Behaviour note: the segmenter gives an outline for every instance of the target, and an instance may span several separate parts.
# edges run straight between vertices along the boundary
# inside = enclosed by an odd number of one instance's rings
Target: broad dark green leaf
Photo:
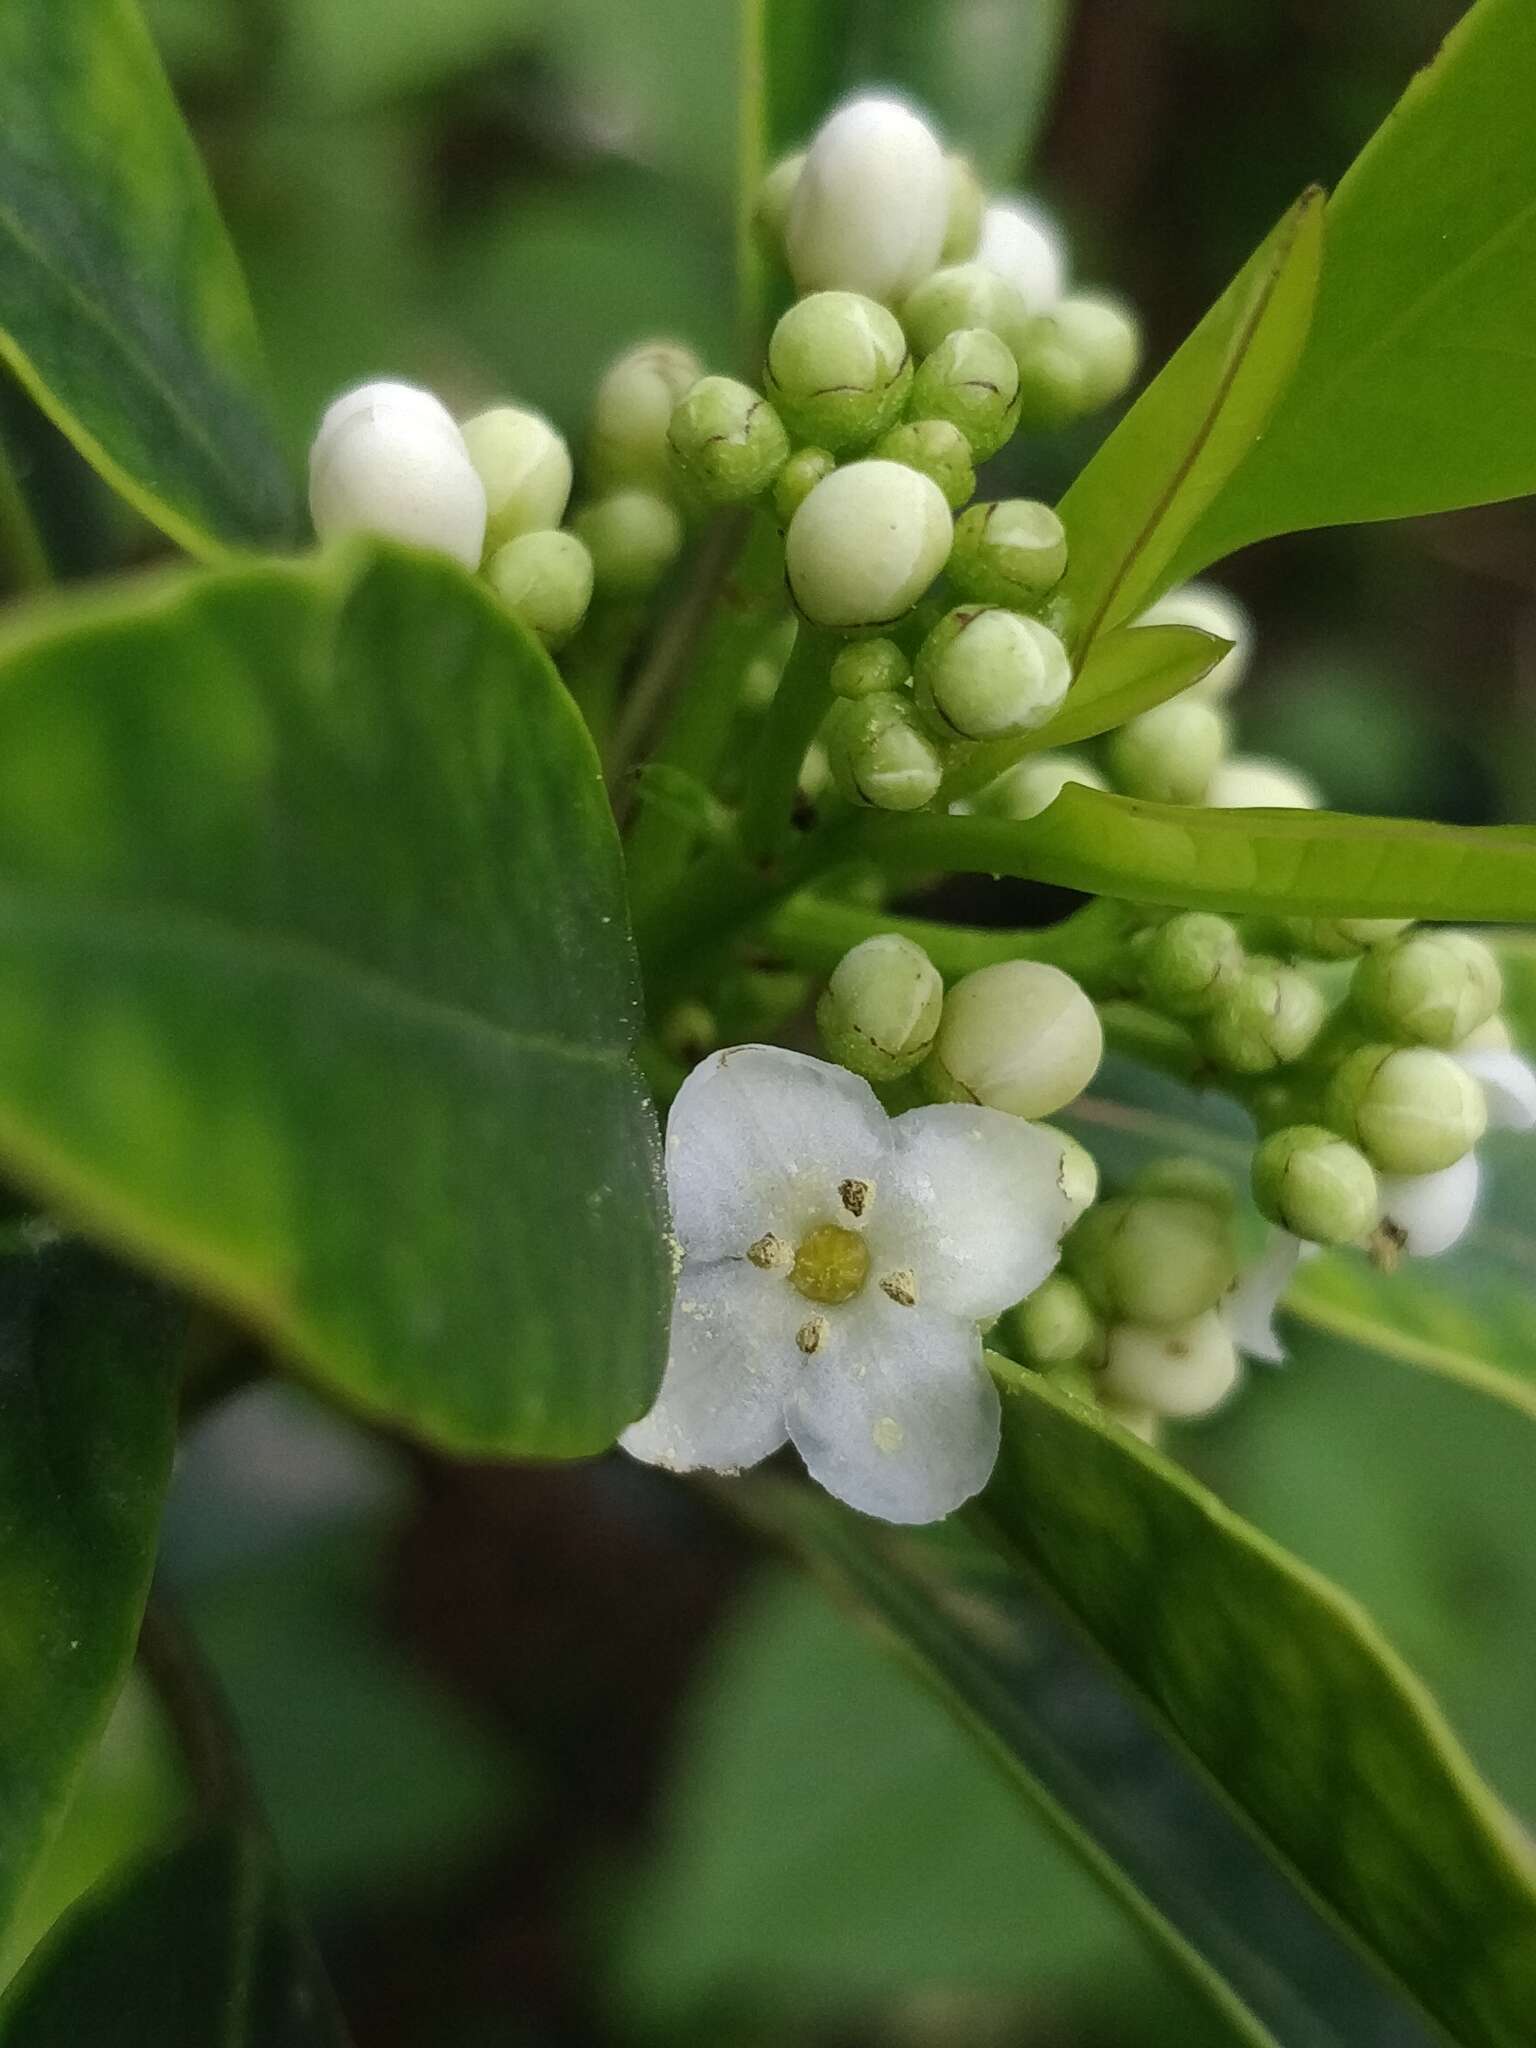
[[[243,283],[198,159],[132,0],[8,0],[0,10],[0,356],[102,477],[179,544],[199,556],[285,538],[294,524],[292,488],[267,420],[259,349]]]
[[[617,841],[589,741],[546,656],[479,586],[448,563],[381,547],[315,561],[164,578],[79,611],[35,612],[0,649],[0,1158],[91,1229],[243,1313],[329,1388],[402,1427],[462,1449],[565,1455],[600,1449],[650,1401],[659,1369],[668,1283],[654,1118],[630,1058],[637,1003]]]
[[[1103,631],[1133,616],[1169,585],[1176,551],[1260,439],[1293,373],[1311,318],[1322,252],[1323,195],[1311,190],[1288,213],[1082,472],[1058,507],[1070,540],[1069,566],[1058,595],[1072,647],[1080,653]]]
[[[1531,336],[1536,324],[1536,134],[1529,116],[1536,69],[1536,14],[1526,0],[1477,0],[1366,147],[1327,207],[1327,253],[1312,327],[1296,374],[1257,451],[1187,541],[1178,564],[1184,574],[1264,536],[1335,523],[1400,517],[1512,497],[1536,489],[1536,394]]]
[[[130,1664],[153,1562],[159,1517],[174,1445],[183,1323],[167,1299],[83,1249],[55,1245],[0,1258],[0,1921],[9,1918],[103,1728]]]

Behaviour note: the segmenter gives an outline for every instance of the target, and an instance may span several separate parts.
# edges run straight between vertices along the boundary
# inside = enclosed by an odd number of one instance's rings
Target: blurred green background
[[[944,1718],[859,1631],[677,1488],[617,1459],[570,1471],[461,1468],[363,1438],[295,1394],[259,1389],[200,1427],[182,1463],[165,1567],[230,1693],[299,1889],[316,1922],[360,2048],[534,2048],[534,2044],[889,2044],[889,2048],[1205,2042],[1207,2022],[1163,1964]],[[605,359],[647,332],[680,331],[714,364],[730,362],[734,8],[721,0],[153,0],[149,10],[247,266],[296,463],[325,398],[359,376],[406,373],[466,409],[502,394],[545,407],[574,434]],[[1022,0],[828,0],[804,14],[839,45],[837,74],[924,90],[996,179],[1040,193],[1065,222],[1077,274],[1132,298],[1160,362],[1304,182],[1335,179],[1460,9],[1444,0],[1087,1],[1074,10]],[[1318,1340],[1179,1447],[1242,1510],[1357,1594],[1438,1691],[1483,1768],[1517,1807],[1536,1812],[1529,1704],[1536,1678],[1536,1553],[1528,1481],[1493,1403]],[[1257,615],[1261,654],[1241,706],[1243,744],[1295,760],[1342,806],[1471,820],[1531,814],[1536,790],[1536,516],[1527,503],[1397,528],[1309,536],[1259,549],[1227,578]],[[9,1955],[176,1802],[175,1773],[150,1705],[129,1695]],[[61,560],[133,559],[153,548],[34,420],[19,428]],[[1054,497],[1089,450],[1089,437],[1009,451],[1009,481]],[[838,78],[808,70],[807,110]]]

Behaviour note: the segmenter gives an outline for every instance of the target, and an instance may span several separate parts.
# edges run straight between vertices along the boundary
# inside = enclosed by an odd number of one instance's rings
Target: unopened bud
[[[315,455],[326,449],[345,426],[358,416],[383,417],[411,417],[420,425],[437,429],[453,441],[460,431],[450,412],[435,395],[420,387],[397,381],[381,380],[358,385],[340,394],[328,407],[321,420],[313,445]]]
[[[1069,1277],[1054,1273],[1009,1314],[1007,1325],[1009,1334],[1026,1362],[1039,1369],[1072,1363],[1087,1356],[1101,1338],[1100,1322],[1080,1287]]]
[[[1255,1200],[1264,1217],[1297,1237],[1320,1244],[1350,1244],[1364,1239],[1377,1223],[1380,1201],[1375,1171],[1359,1148],[1320,1126],[1295,1125],[1272,1132],[1256,1149],[1252,1166],[1252,1186]]]
[[[795,513],[816,485],[836,468],[836,458],[827,450],[817,447],[803,447],[789,456],[773,485],[773,505],[780,529],[787,528]]]
[[[889,1082],[913,1070],[928,1054],[938,1028],[943,1005],[943,981],[922,948],[898,934],[883,934],[859,943],[839,961],[817,1006],[817,1023],[829,1057],[870,1081]]]
[[[755,226],[770,255],[782,260],[784,256],[788,217],[794,193],[804,166],[806,153],[802,151],[781,158],[767,173],[760,188],[754,215]]]
[[[1284,927],[1297,953],[1309,958],[1335,960],[1354,958],[1399,937],[1411,927],[1412,919],[1296,918],[1288,917],[1283,920]]]
[[[1445,1048],[1454,1046],[1496,1014],[1503,996],[1499,964],[1487,946],[1466,933],[1421,929],[1365,955],[1351,978],[1350,998],[1359,1015],[1383,1036]]]
[[[1075,1224],[1098,1198],[1100,1177],[1097,1163],[1093,1156],[1079,1140],[1050,1123],[1043,1123],[1038,1126],[1061,1143],[1061,1161],[1058,1173],[1058,1184],[1069,1211],[1068,1229]]]
[[[924,1073],[935,1093],[945,1100],[970,1101],[1031,1119],[1049,1116],[1075,1099],[1093,1078],[1103,1054],[1103,1032],[1096,1009],[1079,985],[1059,969],[1042,962],[1015,960],[984,967],[963,978],[949,992],[937,1041]]]
[[[1142,799],[1179,804],[1197,804],[1204,796],[1226,746],[1227,726],[1216,707],[1181,694],[1129,720],[1111,736],[1107,756],[1112,779],[1123,792]]]
[[[1059,583],[1067,567],[1068,553],[1065,530],[1057,514],[1042,502],[1014,499],[972,505],[957,522],[948,575],[962,595],[977,602],[1003,604],[1027,610],[1035,608]]]
[[[984,211],[976,259],[1011,284],[1024,300],[1032,316],[1048,312],[1062,297],[1066,273],[1065,251],[1059,229],[1043,208],[1024,200],[994,202]]]
[[[916,357],[926,359],[951,333],[980,328],[995,333],[1015,352],[1021,346],[1030,323],[1030,311],[1018,290],[993,270],[975,261],[940,269],[920,283],[901,306],[901,320]]]
[[[913,416],[949,420],[965,434],[976,462],[985,461],[1007,442],[1019,419],[1019,372],[1013,353],[999,336],[985,328],[970,328],[948,334],[920,365],[913,381],[910,408]]]
[[[1222,1216],[1230,1217],[1236,1209],[1236,1194],[1231,1180],[1223,1170],[1210,1162],[1195,1156],[1179,1155],[1155,1161],[1137,1173],[1131,1183],[1131,1191],[1137,1194],[1162,1195],[1204,1202]]]
[[[633,484],[666,494],[672,489],[671,458],[667,439],[674,408],[704,373],[694,352],[678,342],[658,341],[641,345],[620,357],[605,372],[595,394],[589,449],[589,467],[593,484],[602,491]]]
[[[1071,681],[1070,661],[1062,642],[1049,628],[1025,614],[998,607],[961,606],[951,611],[925,639],[914,663],[918,710],[940,738],[987,739],[1025,732],[1044,724],[1061,705]]]
[[[903,465],[881,460],[863,460],[833,471],[814,487],[795,513],[786,536],[786,563],[790,588],[800,610],[814,623],[830,628],[857,631],[898,621],[920,599],[942,570],[952,542],[954,524],[942,493],[930,479]]]
[[[790,307],[776,324],[768,346],[766,373],[767,388],[794,433],[836,453],[866,444],[898,420],[912,382],[911,361],[901,324],[885,306],[852,290],[828,290],[815,293]]]
[[[940,260],[945,264],[956,264],[971,258],[978,247],[985,205],[985,193],[972,165],[964,155],[952,153],[946,159],[948,182],[948,209],[945,234]]]
[[[749,386],[724,376],[708,376],[696,383],[673,412],[668,438],[676,468],[697,498],[709,506],[749,503],[770,486],[789,456],[788,434],[773,407]]]
[[[942,491],[952,511],[966,504],[975,491],[975,475],[970,446],[962,431],[950,422],[939,420],[908,421],[889,430],[875,445],[871,453],[879,458],[903,463],[930,478]]]
[[[854,699],[900,690],[910,679],[910,665],[902,649],[889,639],[875,638],[849,642],[840,648],[831,663],[830,678],[832,690],[839,697]]]
[[[1250,958],[1235,985],[1225,993],[1203,1022],[1206,1050],[1218,1064],[1237,1074],[1256,1075],[1298,1060],[1309,1050],[1327,1016],[1325,998],[1303,972],[1267,958]]]
[[[1244,971],[1246,954],[1236,929],[1228,920],[1210,913],[1186,912],[1173,916],[1151,934],[1141,956],[1142,987],[1151,1004],[1171,1015],[1182,1018],[1206,1015],[1234,991]]]
[[[1454,1164],[1478,1142],[1486,1128],[1486,1107],[1479,1085],[1450,1054],[1432,1048],[1371,1045],[1354,1050],[1335,1070],[1326,1092],[1325,1107],[1331,1126],[1355,1143],[1381,1172],[1392,1175],[1431,1174]]]
[[[558,528],[566,512],[572,484],[572,461],[564,438],[544,417],[532,411],[500,405],[466,422],[462,430],[467,451],[485,489],[488,511],[486,550],[489,554],[519,535]]]
[[[590,603],[594,581],[593,561],[587,548],[574,534],[551,530],[516,536],[493,553],[487,566],[487,579],[504,604],[552,649],[559,649],[581,625]]]
[[[1240,1369],[1236,1349],[1224,1322],[1214,1308],[1172,1328],[1144,1328],[1128,1322],[1113,1326],[1108,1333],[1101,1387],[1106,1400],[1167,1417],[1188,1419],[1211,1412],[1225,1400],[1237,1384]]]
[[[485,538],[486,497],[459,431],[438,401],[412,387],[385,384],[362,387],[336,401],[325,416],[310,454],[310,507],[316,534],[323,541],[355,533],[375,534],[448,556],[470,569],[479,567]]]
[[[838,699],[822,731],[835,785],[849,800],[885,810],[908,811],[921,808],[935,797],[943,778],[943,761],[937,749],[918,725],[905,693],[884,693],[855,700]]]
[[[1320,807],[1322,799],[1315,786],[1307,778],[1285,764],[1256,757],[1231,756],[1219,764],[1212,775],[1203,799],[1207,808],[1259,808],[1304,809]]]
[[[669,500],[643,489],[624,489],[592,502],[577,515],[573,527],[591,555],[596,588],[606,596],[644,596],[654,589],[681,550],[684,536],[681,518]]]
[[[816,133],[791,199],[784,241],[789,265],[800,293],[847,288],[887,302],[900,298],[937,265],[947,232],[951,197],[950,176],[942,150],[928,126],[899,101],[864,96],[839,108]]]
[[[1140,331],[1129,310],[1114,299],[1085,295],[1061,299],[1052,309],[1036,318],[1024,340],[1020,354],[1021,404],[1023,423],[1032,428],[1056,428],[1103,408],[1124,393],[1134,377],[1140,358]]]
[[[1236,1258],[1229,1219],[1206,1201],[1166,1195],[1130,1195],[1099,1204],[1084,1217],[1065,1243],[1063,1258],[1097,1309],[1109,1319],[1160,1327],[1182,1323],[1216,1305],[1236,1277]]]
[[[1044,752],[1025,757],[980,791],[974,800],[977,811],[1022,823],[1041,814],[1069,784],[1100,790],[1107,786],[1095,768],[1083,758],[1067,753]]]
[[[1192,581],[1163,595],[1139,617],[1139,625],[1186,625],[1231,643],[1229,651],[1197,682],[1189,686],[1189,693],[1210,700],[1224,699],[1242,681],[1251,660],[1254,639],[1252,622],[1245,608],[1225,590],[1207,581]]]

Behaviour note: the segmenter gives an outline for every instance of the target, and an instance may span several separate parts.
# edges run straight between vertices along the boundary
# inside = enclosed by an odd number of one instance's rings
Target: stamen
[[[803,1355],[810,1356],[816,1354],[821,1348],[828,1333],[827,1319],[818,1316],[810,1318],[796,1333],[796,1344]]]
[[[846,1179],[839,1184],[839,1196],[845,1210],[856,1218],[863,1216],[874,1192],[874,1184],[868,1180]]]
[[[791,1247],[783,1240],[771,1233],[766,1233],[749,1247],[746,1255],[749,1261],[761,1270],[770,1271],[784,1270],[793,1264],[793,1252]]]
[[[899,1269],[883,1277],[879,1283],[883,1292],[894,1302],[903,1307],[915,1307],[918,1298],[916,1278],[911,1269]]]

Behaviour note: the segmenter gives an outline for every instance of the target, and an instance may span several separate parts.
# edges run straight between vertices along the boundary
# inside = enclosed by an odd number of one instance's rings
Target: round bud
[[[1087,296],[1064,298],[1033,322],[1022,343],[1020,355],[1021,416],[1027,427],[1057,428],[1106,406],[1126,390],[1134,376],[1140,357],[1140,332],[1128,309],[1107,297]]]
[[[1209,1413],[1223,1402],[1236,1386],[1240,1368],[1235,1345],[1215,1308],[1171,1328],[1144,1328],[1128,1322],[1109,1329],[1101,1388],[1108,1401],[1163,1416],[1186,1419]]]
[[[920,360],[932,353],[948,335],[962,330],[983,329],[997,334],[1013,351],[1021,346],[1030,323],[1030,312],[1017,288],[988,267],[974,261],[939,269],[917,286],[901,306],[901,320],[914,352]]]
[[[521,534],[557,529],[567,509],[572,483],[572,462],[563,436],[538,413],[502,405],[477,416],[463,425],[465,447],[486,492],[488,515],[486,550],[490,553]]]
[[[885,693],[856,700],[838,699],[822,730],[833,781],[847,799],[883,810],[906,811],[922,808],[936,795],[943,778],[943,761],[933,744],[918,727],[908,698],[903,693]]]
[[[959,428],[943,420],[916,420],[898,425],[881,437],[871,452],[879,458],[903,463],[930,478],[939,487],[952,511],[967,503],[975,490],[975,475],[969,443]]]
[[[818,447],[803,447],[789,456],[773,485],[774,510],[781,529],[787,528],[795,513],[816,485],[836,467],[835,457],[828,451]]]
[[[1223,994],[1204,1022],[1205,1049],[1218,1064],[1237,1074],[1257,1075],[1298,1060],[1309,1050],[1326,1018],[1327,1006],[1323,995],[1303,973],[1278,961],[1257,957],[1249,960],[1233,987]]]
[[[1097,1199],[1099,1190],[1099,1173],[1097,1162],[1079,1140],[1047,1122],[1038,1126],[1060,1142],[1062,1149],[1058,1178],[1060,1189],[1070,1212],[1068,1227],[1076,1223]]]
[[[1469,1151],[1450,1166],[1431,1173],[1408,1176],[1382,1176],[1379,1182],[1383,1235],[1389,1245],[1413,1257],[1436,1257],[1458,1243],[1474,1220],[1480,1184],[1480,1169],[1475,1151]]]
[[[1096,1308],[1110,1320],[1126,1320],[1159,1327],[1183,1322],[1216,1304],[1235,1278],[1236,1260],[1229,1218],[1206,1201],[1170,1195],[1128,1195],[1100,1203],[1085,1216],[1066,1241],[1063,1257]]]
[[[959,519],[948,569],[951,580],[962,595],[975,601],[1033,609],[1055,588],[1066,571],[1068,554],[1065,530],[1057,514],[1046,504],[1022,499],[973,504]]]
[[[1402,1048],[1371,1044],[1357,1049],[1342,1061],[1329,1082],[1324,1105],[1330,1124],[1359,1147],[1381,1172],[1394,1175],[1432,1174],[1457,1162],[1480,1140],[1487,1124],[1483,1093],[1475,1079],[1448,1053],[1422,1046]]]
[[[550,530],[516,536],[493,553],[486,570],[488,581],[502,602],[551,648],[558,649],[581,625],[591,600],[594,581],[593,561],[587,547],[571,533]]]
[[[943,1006],[943,980],[922,948],[897,933],[868,938],[848,952],[836,966],[816,1009],[818,1026],[829,1057],[870,1081],[890,1082],[913,1070],[927,1056],[937,1031]]]
[[[1140,959],[1143,992],[1156,1007],[1176,1017],[1196,1017],[1209,1013],[1235,989],[1244,971],[1246,952],[1233,924],[1218,915],[1185,911],[1170,918],[1150,935]]]
[[[1178,804],[1197,804],[1204,795],[1225,748],[1227,731],[1223,716],[1212,704],[1191,699],[1186,691],[1129,720],[1111,735],[1107,752],[1109,771],[1116,785],[1127,794],[1147,800]]]
[[[384,380],[362,384],[345,391],[332,402],[323,415],[315,437],[314,449],[317,454],[354,418],[360,415],[410,416],[423,426],[435,428],[453,440],[460,431],[450,412],[435,395],[422,388],[404,382]]]
[[[783,157],[770,168],[761,185],[754,213],[754,222],[759,235],[771,256],[783,258],[788,217],[794,193],[805,163],[805,152],[801,151]]]
[[[574,520],[575,531],[591,555],[596,589],[605,596],[644,596],[654,589],[681,550],[684,536],[681,518],[669,500],[642,489],[623,489],[592,502]]]
[[[1042,962],[1013,960],[982,968],[963,978],[951,989],[925,1077],[940,1099],[973,1102],[1031,1119],[1049,1116],[1075,1099],[1093,1078],[1103,1054],[1103,1032],[1096,1009],[1079,985],[1059,969]]]
[[[821,291],[791,306],[776,324],[768,346],[766,386],[791,428],[800,437],[838,453],[865,444],[898,420],[912,382],[911,362],[901,325],[886,307],[855,291]]]
[[[1464,1037],[1452,1050],[1459,1056],[1476,1052],[1492,1052],[1505,1053],[1513,1050],[1514,1040],[1507,1021],[1502,1015],[1491,1017]]]
[[[787,460],[790,442],[774,407],[747,385],[723,376],[707,376],[694,385],[672,413],[667,439],[678,470],[697,498],[711,507],[747,503],[768,488]]]
[[[981,790],[974,799],[977,810],[1021,823],[1042,814],[1069,783],[1101,790],[1107,785],[1090,763],[1069,753],[1044,752],[1026,757]]]
[[[1065,249],[1057,225],[1043,208],[1023,200],[994,202],[984,211],[975,258],[1014,287],[1033,316],[1046,312],[1060,300],[1065,285],[1066,267]]]
[[[947,334],[921,364],[913,380],[910,409],[914,416],[951,421],[965,435],[977,463],[986,460],[1007,442],[1019,419],[1019,370],[1012,351],[998,335],[985,328],[969,328]]]
[[[1323,800],[1314,785],[1304,776],[1284,764],[1255,757],[1232,756],[1217,765],[1203,798],[1207,808],[1318,808]]]
[[[1288,917],[1281,922],[1297,953],[1308,958],[1337,960],[1355,957],[1400,936],[1411,927],[1412,919],[1315,919]]]
[[[1361,1150],[1320,1126],[1295,1125],[1272,1132],[1256,1149],[1252,1165],[1252,1190],[1262,1215],[1302,1240],[1324,1244],[1349,1244],[1361,1240],[1375,1227],[1380,1209],[1376,1174]]]
[[[840,648],[831,662],[830,680],[833,693],[840,697],[858,699],[882,692],[896,692],[909,681],[911,671],[906,655],[893,641],[883,637],[849,642]]]
[[[1155,1161],[1135,1175],[1131,1183],[1133,1194],[1163,1195],[1205,1202],[1223,1216],[1229,1217],[1235,1212],[1236,1196],[1232,1181],[1222,1169],[1199,1157],[1180,1155]]]
[[[901,618],[921,598],[943,568],[953,537],[953,520],[942,493],[931,480],[907,466],[882,460],[864,460],[833,471],[814,487],[795,513],[786,534],[786,565],[791,592],[804,615],[819,626],[847,630],[879,627]]]
[[[1497,1013],[1504,992],[1499,964],[1487,946],[1466,933],[1420,929],[1365,955],[1354,970],[1350,991],[1352,1003],[1362,1018],[1384,1037],[1442,1047],[1454,1046]]]
[[[485,538],[486,496],[458,430],[444,413],[441,421],[424,394],[415,394],[410,403],[370,400],[355,392],[331,408],[310,455],[310,507],[316,534],[322,542],[354,533],[375,534],[448,556],[470,569],[479,567]]]
[[[1063,644],[1049,628],[1027,615],[998,607],[964,606],[950,611],[924,640],[914,664],[918,710],[938,736],[945,739],[988,739],[1029,731],[1045,723],[1061,705],[1071,681],[1070,662]]]
[[[676,342],[659,341],[644,344],[619,357],[604,374],[595,393],[588,459],[592,483],[602,491],[633,484],[668,494],[673,485],[668,436],[673,410],[704,372],[694,351]]]
[[[1138,618],[1141,625],[1186,625],[1232,643],[1229,650],[1206,675],[1189,687],[1189,693],[1214,700],[1226,697],[1242,680],[1250,663],[1253,647],[1253,624],[1245,608],[1226,591],[1206,581],[1193,581],[1163,595]]]
[[[925,123],[897,100],[864,96],[840,107],[817,131],[794,189],[785,232],[786,258],[800,293],[846,288],[886,302],[901,298],[937,265],[947,232],[951,198],[950,176],[941,147]]]
[[[1008,1332],[1027,1363],[1039,1368],[1072,1363],[1088,1354],[1100,1338],[1099,1321],[1081,1288],[1069,1277],[1055,1273],[1009,1313]]]
[[[690,1068],[718,1047],[720,1042],[717,1020],[709,1008],[696,1000],[685,1000],[672,1008],[661,1022],[658,1037],[663,1051],[671,1058]]]

